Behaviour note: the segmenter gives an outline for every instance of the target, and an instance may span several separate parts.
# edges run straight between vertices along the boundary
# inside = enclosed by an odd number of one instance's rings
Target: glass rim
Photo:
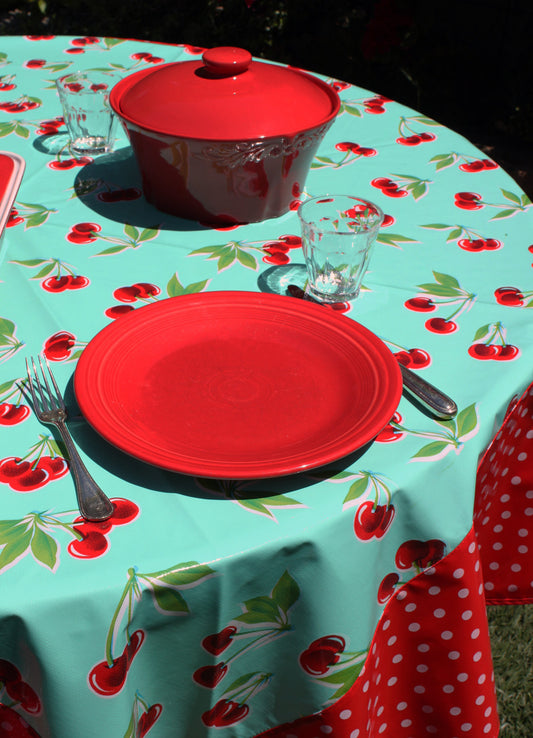
[[[297,212],[301,223],[310,226],[314,225],[319,226],[320,221],[314,219],[310,220],[306,217],[303,211],[307,210],[307,205],[319,203],[322,200],[349,200],[369,205],[374,211],[369,215],[376,216],[376,222],[369,227],[369,231],[379,228],[383,223],[385,216],[383,210],[374,202],[364,197],[360,197],[356,195],[352,195],[336,193],[327,193],[310,198],[302,203]],[[332,226],[331,228],[325,227],[320,229],[326,233],[334,233],[338,235],[353,235],[354,229],[339,229]]]

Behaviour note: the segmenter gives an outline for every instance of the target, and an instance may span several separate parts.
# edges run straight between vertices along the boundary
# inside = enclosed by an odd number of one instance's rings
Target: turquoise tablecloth
[[[187,477],[157,469],[121,454],[75,417],[70,426],[87,465],[119,510],[110,530],[79,526],[72,481],[53,433],[37,421],[17,381],[25,375],[24,358],[45,350],[73,408],[72,379],[78,357],[92,337],[124,310],[185,293],[216,290],[283,291],[290,281],[304,282],[301,248],[278,249],[284,235],[298,235],[297,203],[284,217],[228,230],[215,230],[161,213],[143,200],[140,177],[125,135],[119,130],[114,153],[90,162],[70,153],[53,80],[67,69],[113,68],[124,74],[155,63],[192,58],[201,49],[98,38],[15,37],[0,40],[0,148],[20,154],[27,161],[24,178],[0,246],[0,654],[0,697],[45,737],[106,735],[201,736],[216,730],[215,703],[228,699],[224,736],[249,736],[320,709],[352,686],[362,666],[378,622],[392,590],[458,547],[471,530],[477,463],[513,397],[530,383],[533,352],[530,309],[533,293],[530,202],[515,182],[464,138],[411,109],[350,84],[329,80],[340,92],[343,108],[319,149],[303,193],[295,193],[295,201],[324,192],[350,192],[376,201],[387,214],[360,297],[345,313],[370,328],[417,371],[450,394],[460,407],[455,421],[436,421],[403,398],[391,424],[356,461],[340,461],[325,473],[237,483]],[[325,643],[328,654],[344,653],[344,668],[326,678],[310,666],[308,646],[322,636],[341,639]],[[8,472],[15,464],[40,459],[42,471],[20,483]],[[434,543],[404,563],[396,553],[401,545],[414,540]],[[5,662],[16,668],[38,697],[22,699]],[[365,535],[360,523],[365,513],[382,517],[382,528]],[[119,288],[150,284],[128,303]]]

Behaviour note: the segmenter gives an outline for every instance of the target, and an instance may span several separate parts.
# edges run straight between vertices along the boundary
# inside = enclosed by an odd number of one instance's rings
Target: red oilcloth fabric
[[[511,403],[502,426],[481,460],[477,477],[474,525],[480,549],[486,599],[489,604],[533,604],[533,382],[522,396]]]
[[[391,598],[382,615],[361,674],[351,689],[335,703],[320,712],[261,734],[261,738],[379,738],[386,736],[397,738],[417,738],[434,735],[440,738],[498,738],[499,726],[479,552],[473,528],[466,538],[450,554],[406,584]]]

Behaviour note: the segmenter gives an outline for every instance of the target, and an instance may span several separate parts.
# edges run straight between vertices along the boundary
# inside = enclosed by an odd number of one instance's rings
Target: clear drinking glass
[[[86,71],[68,74],[56,80],[56,85],[63,110],[64,117],[71,141],[71,148],[75,153],[92,156],[112,151],[114,144],[115,115],[109,104],[109,93],[115,83],[119,81],[119,76],[110,73]]]
[[[363,278],[369,264],[371,249],[377,236],[384,217],[382,210],[375,204],[359,197],[347,195],[324,195],[305,201],[298,210],[302,231],[302,242],[308,278],[308,287],[311,295],[322,301],[331,302],[342,302],[352,300],[358,296]]]

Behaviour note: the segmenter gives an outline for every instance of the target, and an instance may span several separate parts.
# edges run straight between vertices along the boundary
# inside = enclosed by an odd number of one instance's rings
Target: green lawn
[[[489,629],[491,640],[501,727],[500,738],[533,738],[533,605],[517,606],[488,606]]]

